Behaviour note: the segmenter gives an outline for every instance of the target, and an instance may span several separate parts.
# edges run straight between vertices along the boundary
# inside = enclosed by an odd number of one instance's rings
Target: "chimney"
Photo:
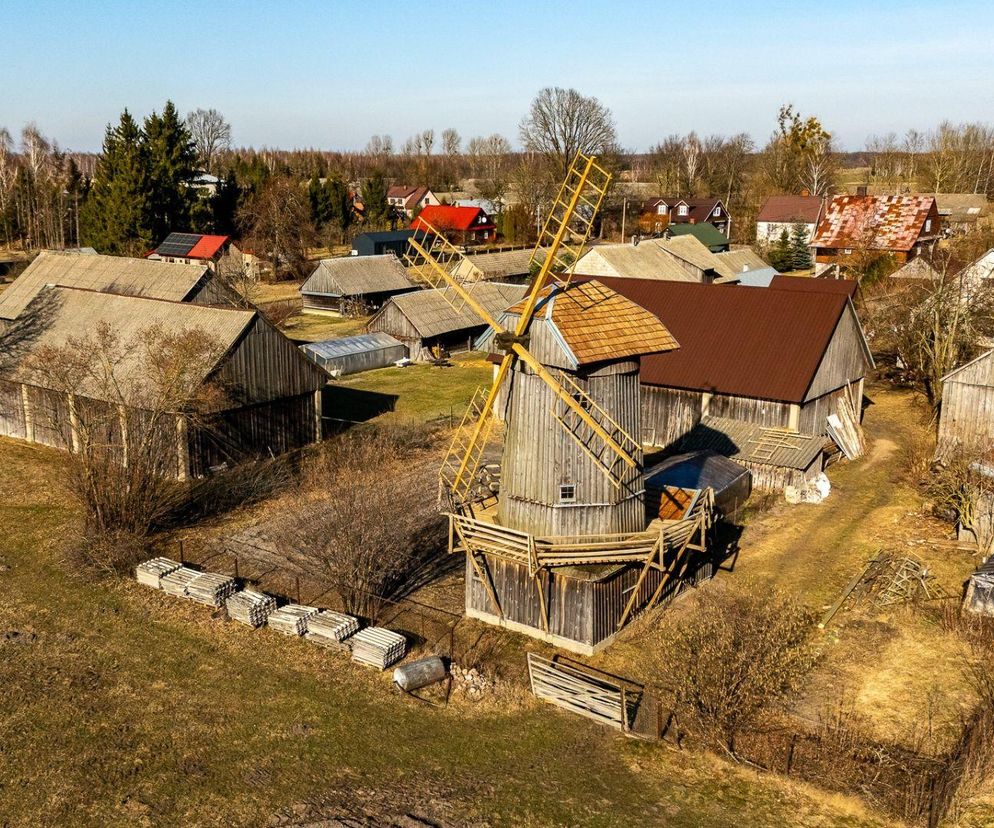
[[[867,185],[861,185],[856,188],[856,195],[859,197],[867,197]]]
[[[802,188],[799,194],[803,197],[809,197],[811,194],[809,189],[807,188]]]

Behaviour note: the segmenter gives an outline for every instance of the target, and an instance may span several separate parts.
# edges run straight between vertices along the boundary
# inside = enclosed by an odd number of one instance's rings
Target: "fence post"
[[[181,564],[185,564],[185,554],[183,541],[181,538],[179,541],[179,555]]]
[[[785,774],[788,775],[791,773],[795,750],[798,737],[795,732],[792,736],[788,751],[787,757]]]
[[[234,575],[235,579],[239,579],[239,560],[238,555],[234,555]]]
[[[300,591],[300,580],[299,575],[295,577],[296,604],[301,604]]]
[[[622,685],[620,689],[621,693],[621,699],[622,729],[623,732],[628,732],[629,729],[628,718],[626,689]]]

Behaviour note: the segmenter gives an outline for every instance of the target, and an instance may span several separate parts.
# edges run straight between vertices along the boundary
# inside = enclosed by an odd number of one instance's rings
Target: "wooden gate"
[[[641,688],[625,680],[594,670],[569,659],[549,660],[530,652],[527,656],[532,693],[537,697],[575,713],[625,732],[629,732],[632,713],[639,707],[642,695]]]

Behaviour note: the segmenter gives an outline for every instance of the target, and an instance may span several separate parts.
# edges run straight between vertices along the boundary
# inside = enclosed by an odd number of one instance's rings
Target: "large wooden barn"
[[[382,255],[354,256],[323,259],[300,288],[304,312],[328,312],[341,315],[362,315],[379,309],[391,296],[419,289],[410,280],[404,267],[398,258],[391,253]]]
[[[410,359],[417,361],[430,360],[433,349],[452,352],[472,349],[474,341],[487,327],[483,319],[466,304],[457,309],[441,289],[428,289],[394,296],[371,318],[366,327],[366,331],[387,333],[406,345]],[[491,282],[482,282],[469,287],[470,294],[491,314],[497,315],[519,300],[525,294],[526,286]]]
[[[77,446],[81,412],[134,403],[138,412],[148,363],[142,360],[139,344],[153,329],[165,336],[196,330],[208,333],[222,355],[215,364],[195,367],[201,374],[198,381],[220,389],[219,401],[195,418],[176,413],[174,468],[179,479],[204,475],[213,468],[283,453],[321,438],[321,391],[328,377],[255,311],[57,286],[39,289],[18,317],[39,316],[38,328],[12,366],[0,378],[0,435],[70,450]],[[130,351],[114,368],[114,378],[121,395],[111,398],[105,386],[84,377],[73,394],[52,387],[32,359],[44,349],[64,349],[98,332],[111,334]],[[127,439],[118,431],[109,438],[126,454]],[[150,267],[167,270],[181,266],[148,262]]]
[[[204,264],[171,263],[163,261],[101,255],[84,255],[47,251],[39,254],[18,278],[0,296],[0,319],[14,320],[30,303],[42,288],[48,285],[80,288],[103,292],[206,305],[236,306],[240,304],[236,294],[217,280],[211,270]]]
[[[750,467],[756,488],[777,489],[806,480],[822,471],[822,448],[827,441],[827,415],[836,413],[843,396],[860,404],[864,379],[874,362],[850,297],[856,283],[777,276],[769,288],[622,279],[604,280],[610,287],[656,314],[681,345],[677,351],[645,357],[641,365],[642,439],[646,445],[684,450],[711,449]]]

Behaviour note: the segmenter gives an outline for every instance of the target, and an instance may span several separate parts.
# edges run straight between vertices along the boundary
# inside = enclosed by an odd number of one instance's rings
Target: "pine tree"
[[[92,189],[81,213],[81,232],[84,244],[91,245],[104,254],[144,255],[148,250],[152,240],[149,161],[142,131],[126,108],[116,128],[108,125],[105,135],[102,154],[98,161]]]
[[[367,221],[374,226],[386,224],[390,216],[390,210],[387,200],[387,186],[382,173],[376,172],[362,183],[361,193]]]
[[[353,200],[351,192],[347,183],[337,176],[326,178],[323,188],[324,204],[327,211],[327,221],[334,224],[340,232],[343,242],[349,227],[353,223],[354,213]]]
[[[790,244],[791,256],[791,269],[796,271],[809,269],[812,265],[807,233],[805,226],[801,223],[796,223],[793,227]]]
[[[217,190],[210,202],[212,214],[212,231],[219,234],[234,235],[237,230],[237,214],[242,202],[242,189],[239,185],[234,171],[229,170],[226,176],[220,180]]]
[[[785,228],[779,237],[769,251],[769,259],[770,263],[777,271],[784,272],[792,269],[792,253],[790,236]]]
[[[161,116],[154,112],[145,120],[144,129],[150,168],[150,177],[153,239],[159,241],[171,232],[185,232],[190,230],[191,210],[197,194],[187,186],[196,173],[197,158],[191,134],[171,101],[167,101]]]

